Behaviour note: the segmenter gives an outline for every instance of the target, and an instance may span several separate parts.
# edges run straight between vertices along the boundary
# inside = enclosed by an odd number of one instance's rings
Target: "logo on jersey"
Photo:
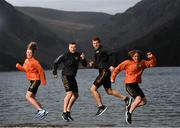
[[[137,64],[137,67],[140,68],[143,66],[141,64]]]
[[[98,50],[96,51],[97,55],[100,51]]]

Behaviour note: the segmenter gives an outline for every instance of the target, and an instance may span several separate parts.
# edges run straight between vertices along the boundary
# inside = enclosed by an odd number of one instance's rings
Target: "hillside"
[[[40,60],[44,67],[50,67],[52,63],[53,57],[58,55],[58,53],[64,50],[65,42],[61,39],[54,33],[52,32],[44,26],[38,23],[37,21],[30,17],[22,13],[17,10],[11,5],[4,0],[1,0],[0,3],[0,56],[1,61],[2,59],[0,66],[0,70],[10,70],[15,69],[15,63],[18,62],[23,62],[25,56],[25,52],[26,46],[30,41],[34,41],[38,42],[39,50],[37,53],[37,57],[41,59]]]
[[[21,7],[17,7],[15,8],[3,0],[0,0],[0,42],[1,40],[0,55],[1,59],[3,60],[0,65],[0,69],[11,69],[14,65],[16,61],[21,61],[24,57],[25,47],[28,42],[32,40],[39,42],[39,51],[37,56],[40,58],[45,67],[50,67],[54,58],[65,49],[66,43],[70,41],[77,41],[79,44],[79,49],[85,52],[88,58],[92,57],[92,51],[91,40],[95,35],[100,37],[104,46],[110,48],[113,53],[117,55],[118,63],[126,58],[127,58],[127,51],[134,49],[139,49],[145,52],[150,51],[154,52],[158,59],[158,66],[180,66],[180,60],[179,56],[180,52],[179,44],[180,38],[180,0],[142,0],[133,7],[130,8],[123,13],[118,13],[115,15],[109,15],[104,13],[78,12],[69,12],[43,8]]]
[[[122,61],[127,55],[127,51],[134,49],[140,49],[144,51],[148,50],[152,50],[156,54],[158,58],[158,66],[180,66],[180,59],[178,56],[180,53],[179,43],[180,37],[180,30],[179,28],[180,24],[179,20],[180,8],[180,0],[143,0],[135,5],[134,7],[130,8],[125,12],[121,14],[117,14],[111,17],[109,23],[100,26],[94,30],[95,34],[99,35],[103,40],[104,44],[112,49],[118,54],[119,61]]]
[[[84,31],[90,31],[94,28],[103,24],[111,17],[111,15],[103,13],[93,12],[74,12],[57,10],[44,8],[30,7],[16,7],[18,10],[30,16],[35,19],[40,23],[44,25],[54,32],[61,38],[68,42],[74,40],[78,40],[78,41],[82,40],[83,37],[81,36]]]

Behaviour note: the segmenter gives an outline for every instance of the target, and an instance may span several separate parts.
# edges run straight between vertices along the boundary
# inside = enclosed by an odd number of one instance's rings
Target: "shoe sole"
[[[128,124],[133,124],[131,123],[126,120],[127,125]]]
[[[47,112],[46,110],[44,115],[42,114],[40,114],[36,113],[35,118],[40,118],[40,117],[48,114],[48,110]]]
[[[49,112],[47,110],[43,116],[39,116],[40,120],[44,119],[48,114]]]
[[[132,98],[130,98],[127,106],[128,108],[132,103]]]
[[[126,111],[130,111],[128,110],[132,103],[132,98],[130,98],[128,103],[129,104],[125,106],[125,111],[128,112]],[[126,116],[126,113],[125,114]]]
[[[74,121],[74,120],[71,116],[71,114],[68,114],[67,117],[70,121]]]
[[[129,113],[130,106],[126,106],[125,109],[125,116],[128,111]]]
[[[127,117],[128,117],[127,113],[128,113],[126,110],[125,115],[127,124],[128,122]]]
[[[99,116],[103,114],[107,109],[107,107],[105,107],[105,109],[98,115],[96,116]]]
[[[63,120],[69,122],[69,120],[67,120],[62,116],[61,116]]]
[[[68,118],[69,120],[73,121],[75,120],[69,117]]]
[[[126,119],[127,124],[131,124],[133,122],[130,123],[128,120],[128,115],[127,114],[128,112],[125,113]]]

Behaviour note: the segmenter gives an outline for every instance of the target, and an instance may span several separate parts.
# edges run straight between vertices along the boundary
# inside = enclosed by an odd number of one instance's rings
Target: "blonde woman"
[[[49,112],[44,109],[43,109],[42,105],[38,102],[36,98],[36,94],[41,83],[44,87],[46,84],[46,79],[44,71],[38,60],[34,58],[34,54],[37,49],[37,43],[35,42],[30,42],[27,47],[26,54],[26,58],[24,63],[22,67],[18,62],[16,65],[17,69],[26,73],[27,78],[30,82],[30,85],[27,92],[26,93],[26,98],[28,102],[34,106],[37,110],[36,117],[40,119],[41,119],[45,118],[48,113]]]

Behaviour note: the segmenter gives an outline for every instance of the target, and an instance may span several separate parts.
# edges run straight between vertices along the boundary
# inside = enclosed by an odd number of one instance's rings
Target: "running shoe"
[[[127,111],[126,114],[126,122],[129,124],[133,123],[132,122],[132,116],[131,118],[132,114]]]
[[[99,116],[104,113],[107,109],[107,107],[103,105],[99,107],[98,106],[98,110],[96,114],[98,116]]]
[[[69,122],[69,120],[67,112],[63,112],[62,117],[62,119],[68,122]]]
[[[128,112],[131,106],[132,102],[132,98],[127,97],[124,101],[125,101],[125,108],[126,112]]]
[[[41,119],[41,120],[45,118],[47,115],[48,113],[49,112],[43,109],[42,110],[38,110],[35,117]]]
[[[71,121],[75,121],[74,120],[71,116],[71,113],[69,112],[67,112],[67,116]]]

